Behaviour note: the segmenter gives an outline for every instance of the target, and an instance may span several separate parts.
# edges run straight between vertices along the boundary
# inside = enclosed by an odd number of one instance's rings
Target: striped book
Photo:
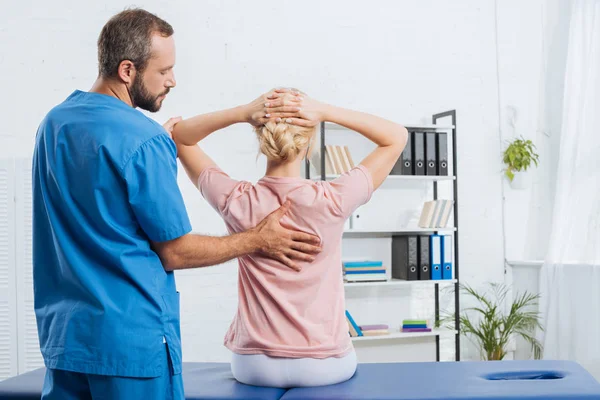
[[[342,263],[345,268],[368,267],[382,267],[383,265],[382,261],[348,261]]]

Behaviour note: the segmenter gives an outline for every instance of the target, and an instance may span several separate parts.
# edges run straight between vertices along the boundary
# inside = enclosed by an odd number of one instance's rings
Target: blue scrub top
[[[173,272],[166,272],[158,256],[151,248],[150,241],[168,241],[190,232],[191,227],[177,182],[176,146],[162,126],[116,98],[101,94],[76,91],[63,102],[51,110],[42,122],[37,133],[33,162],[33,269],[35,309],[41,350],[46,367],[85,373],[134,377],[155,377],[161,375],[166,362],[165,339],[175,374],[181,372],[181,355],[179,299]]]

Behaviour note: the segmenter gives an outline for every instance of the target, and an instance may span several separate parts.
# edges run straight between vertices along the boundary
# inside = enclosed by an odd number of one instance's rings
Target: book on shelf
[[[419,228],[442,228],[446,227],[452,210],[453,200],[439,199],[425,202],[423,206],[418,224]]]
[[[353,169],[355,165],[348,146],[332,145],[325,145],[325,161],[326,175],[340,175]],[[319,151],[315,151],[311,157],[310,162],[317,174],[321,175],[321,163],[320,158],[321,156]]]
[[[403,332],[431,332],[432,330],[430,326],[429,320],[419,319],[405,319],[402,321],[402,325],[400,329]]]
[[[368,282],[373,281],[383,281],[387,280],[386,268],[381,261],[363,260],[357,261],[343,261],[342,266],[344,278],[344,281],[349,282],[359,282],[364,281]]]
[[[390,327],[386,324],[376,324],[372,325],[361,325],[359,326],[361,330],[365,331],[366,330],[388,330],[389,328]]]
[[[389,334],[389,326],[385,324],[365,325],[358,325],[348,310],[345,310],[346,318],[349,330],[348,332],[351,337],[368,336],[378,336],[385,335]]]
[[[363,333],[360,327],[358,326],[348,310],[345,310],[346,319],[349,329],[349,335],[352,337],[356,337],[363,336]]]
[[[380,267],[383,265],[382,261],[377,261],[363,260],[361,261],[343,261],[343,265],[345,268],[366,267]]]
[[[364,336],[375,336],[388,335],[389,333],[389,326],[384,324],[377,324],[375,325],[368,325],[360,326]]]
[[[363,336],[378,336],[387,335],[389,334],[389,330],[385,329],[380,329],[382,330],[367,330],[363,331]]]

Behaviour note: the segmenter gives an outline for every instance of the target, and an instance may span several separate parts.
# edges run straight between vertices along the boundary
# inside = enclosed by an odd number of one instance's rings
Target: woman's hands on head
[[[299,92],[299,96],[301,100],[300,109],[292,115],[285,115],[282,119],[287,123],[300,126],[309,127],[313,127],[326,119],[327,109],[327,105],[314,99],[303,92]],[[275,105],[266,109],[269,113],[278,111],[278,104]],[[286,92],[281,95],[285,100],[288,96]]]
[[[263,94],[253,101],[243,106],[244,115],[247,122],[254,126],[258,126],[263,125],[269,121],[273,121],[290,115],[296,115],[300,108],[302,102],[298,92],[291,89],[283,88],[277,88]],[[277,105],[277,110],[273,109],[275,104]],[[285,100],[281,97],[286,94]]]
[[[246,121],[254,126],[260,126],[270,121],[279,122],[284,122],[295,125],[309,127],[315,126],[324,119],[326,105],[311,98],[304,93],[296,89],[288,88],[276,88],[262,95],[252,102],[244,106],[244,112]]]

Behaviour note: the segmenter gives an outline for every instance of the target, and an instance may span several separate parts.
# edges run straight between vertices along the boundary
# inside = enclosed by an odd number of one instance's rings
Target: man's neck
[[[132,104],[130,96],[125,85],[106,78],[99,77],[94,83],[90,91],[91,92],[103,94],[111,96],[116,98],[122,101],[131,106]]]

